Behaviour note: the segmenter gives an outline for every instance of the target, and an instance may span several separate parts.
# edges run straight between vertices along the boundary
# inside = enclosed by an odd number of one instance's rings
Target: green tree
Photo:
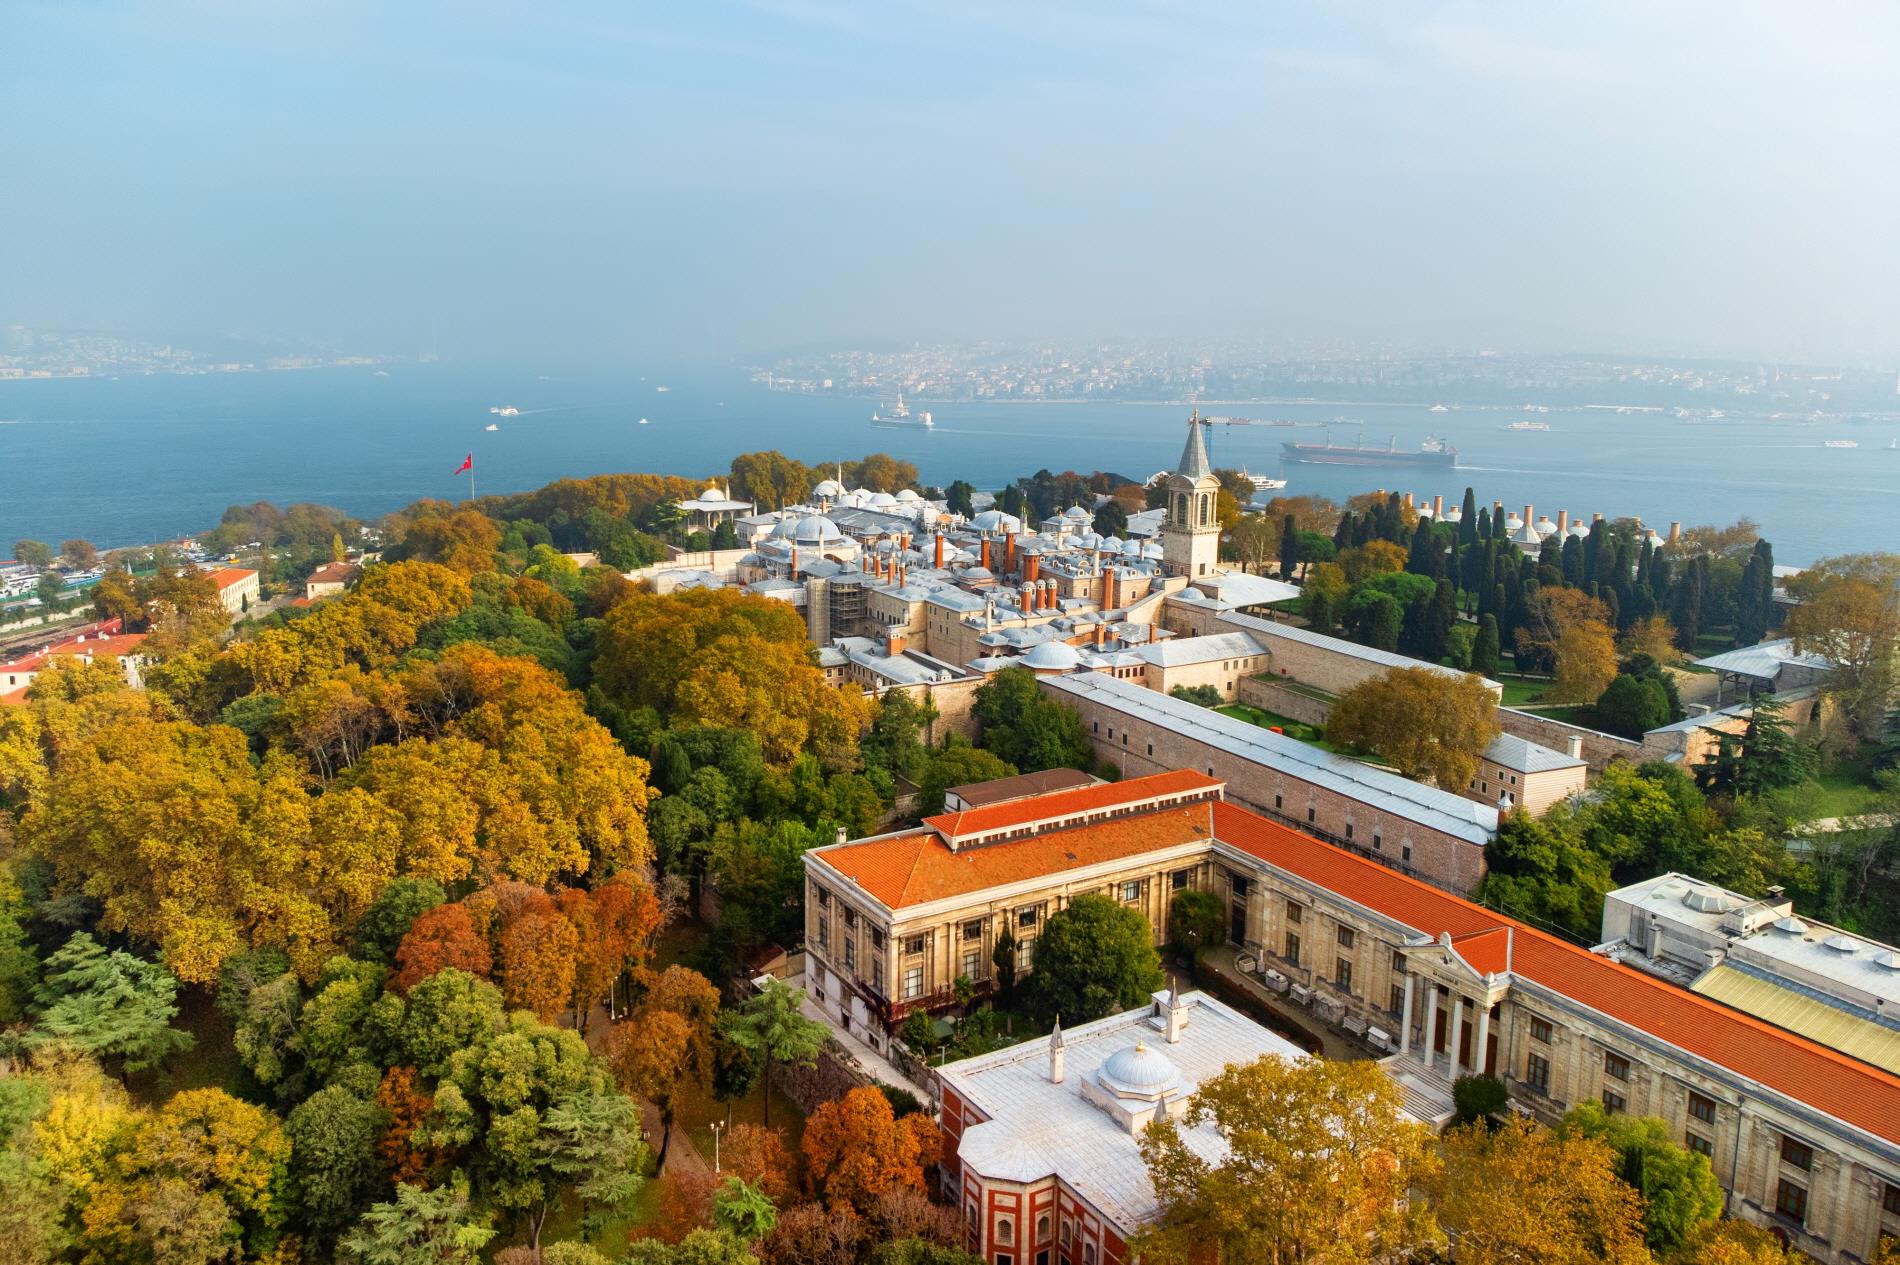
[[[669,1244],[658,1238],[640,1238],[630,1241],[628,1253],[621,1259],[620,1265],[758,1265],[758,1259],[736,1238],[722,1231],[701,1228],[694,1230],[678,1243]]]
[[[1016,775],[1019,769],[989,751],[971,746],[954,735],[945,747],[929,754],[918,775],[920,815],[929,816],[943,811],[946,791],[951,787],[968,785]]]
[[[1045,1020],[1060,1014],[1076,1025],[1143,1004],[1164,981],[1151,927],[1141,913],[1095,892],[1074,897],[1066,907],[1049,916],[1037,941],[1033,978],[1037,1007]]]
[[[430,878],[398,877],[385,886],[357,924],[354,934],[356,953],[363,959],[387,965],[393,964],[396,948],[418,916],[443,904],[447,898],[441,884]]]
[[[973,712],[982,726],[983,746],[1021,771],[1030,772],[1060,767],[1085,768],[1090,761],[1090,743],[1078,713],[1041,693],[1032,672],[1024,668],[1008,668],[995,674],[974,693]]]
[[[1203,950],[1225,943],[1227,930],[1225,915],[1220,899],[1212,892],[1189,888],[1175,893],[1171,900],[1168,918],[1168,931],[1171,942],[1182,952],[1196,958]]]
[[[1495,1077],[1484,1073],[1460,1077],[1453,1083],[1453,1098],[1455,1107],[1454,1124],[1469,1124],[1489,1119],[1499,1114],[1508,1106],[1509,1096],[1507,1087]]]
[[[1293,578],[1300,564],[1302,556],[1301,548],[1302,540],[1295,515],[1290,513],[1285,515],[1279,548],[1279,559],[1282,578],[1289,580]]]
[[[394,1201],[373,1205],[340,1244],[347,1256],[364,1265],[476,1265],[495,1231],[487,1227],[488,1216],[473,1211],[465,1181],[431,1189],[405,1184],[396,1186]]]
[[[1470,670],[1480,676],[1493,678],[1499,669],[1500,649],[1498,622],[1495,614],[1487,613],[1480,617],[1477,636],[1471,653]]]
[[[1675,1144],[1669,1127],[1662,1119],[1609,1112],[1600,1100],[1583,1101],[1566,1113],[1560,1126],[1563,1133],[1604,1141],[1616,1154],[1617,1175],[1642,1197],[1644,1238],[1649,1248],[1661,1258],[1674,1254],[1720,1216],[1724,1203],[1723,1191],[1706,1157]]]
[[[379,1107],[343,1086],[332,1086],[318,1091],[290,1112],[285,1125],[292,1149],[289,1170],[304,1233],[318,1244],[326,1244],[355,1221],[384,1178],[375,1149],[384,1121]]]
[[[51,565],[54,556],[51,547],[44,542],[31,539],[22,539],[15,542],[13,549],[13,556],[15,560],[31,568],[42,569]]]
[[[47,958],[35,994],[40,1009],[35,1026],[26,1039],[29,1046],[63,1045],[84,1053],[121,1060],[125,1072],[139,1072],[193,1046],[191,1034],[170,1026],[177,1013],[177,981],[168,970],[120,950],[105,952],[90,935],[80,931]]]
[[[1597,723],[1607,731],[1638,740],[1650,730],[1669,723],[1669,701],[1663,685],[1654,678],[1619,673],[1597,699],[1594,710]]]
[[[1128,514],[1126,508],[1116,500],[1111,499],[1097,509],[1093,517],[1092,527],[1096,534],[1106,537],[1122,537],[1126,535],[1128,526]]]
[[[727,1176],[714,1191],[712,1198],[712,1215],[715,1228],[742,1243],[757,1243],[771,1233],[777,1221],[777,1209],[772,1199],[756,1186],[736,1176]]]
[[[960,1248],[921,1238],[912,1237],[889,1241],[874,1248],[867,1261],[867,1265],[985,1265],[982,1259]]]
[[[1003,998],[1008,999],[1013,996],[1017,980],[1018,960],[1018,945],[1008,918],[1006,914],[1002,919],[1002,925],[992,949],[992,960],[998,992]]]
[[[572,1190],[581,1202],[583,1223],[589,1223],[598,1213],[623,1208],[642,1187],[649,1153],[641,1132],[639,1110],[624,1094],[589,1088],[560,1100],[543,1115],[538,1143],[544,1165],[564,1189]]]
[[[1216,707],[1225,701],[1217,688],[1209,684],[1191,686],[1177,685],[1170,692],[1170,696],[1204,707]]]
[[[955,480],[946,488],[946,508],[950,513],[961,515],[966,519],[976,514],[972,498],[977,488],[963,480]]]
[[[768,979],[761,990],[736,1006],[720,1012],[720,1028],[728,1040],[761,1058],[768,1091],[763,1097],[763,1122],[769,1126],[770,1070],[777,1063],[811,1067],[829,1039],[829,1031],[823,1024],[806,1018],[801,1009],[806,994],[775,979]]]

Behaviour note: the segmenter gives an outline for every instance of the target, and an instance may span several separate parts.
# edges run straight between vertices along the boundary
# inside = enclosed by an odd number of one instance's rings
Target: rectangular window
[[[816,889],[817,902],[820,908],[829,908],[830,904],[830,894],[827,889],[821,888]]]
[[[1536,1054],[1530,1054],[1527,1059],[1526,1082],[1531,1088],[1545,1095],[1549,1095],[1551,1065],[1548,1059]]]
[[[962,929],[962,937],[966,940],[979,940],[982,935],[982,924],[980,920],[972,920],[964,923]]]
[[[1121,901],[1130,903],[1139,901],[1141,897],[1141,883],[1137,881],[1126,881],[1120,885]]]
[[[827,916],[819,915],[817,922],[817,937],[820,947],[828,950],[830,941],[829,930],[829,920]]]
[[[1171,889],[1175,891],[1185,890],[1189,885],[1191,871],[1183,869],[1173,872],[1170,877]]]
[[[1622,1056],[1614,1053],[1606,1052],[1604,1056],[1604,1070],[1606,1074],[1613,1078],[1624,1081],[1628,1081],[1630,1066],[1628,1060]]]
[[[1286,947],[1284,956],[1292,964],[1296,966],[1300,963],[1300,939],[1298,935],[1292,932],[1287,932],[1285,941]]]
[[[1391,987],[1389,1011],[1395,1014],[1402,1013],[1404,1005],[1404,990],[1401,986],[1395,985]]]
[[[857,915],[855,910],[847,907],[844,912],[844,923],[847,929],[855,930],[857,924]]]
[[[1336,959],[1335,977],[1334,982],[1337,987],[1343,991],[1350,992],[1352,979],[1352,963],[1347,959],[1342,957]]]
[[[1627,1110],[1627,1101],[1622,1094],[1606,1090],[1601,1097],[1606,1111],[1610,1113],[1621,1113]]]
[[[1230,874],[1229,879],[1230,890],[1232,895],[1237,898],[1243,898],[1247,896],[1250,890],[1250,881],[1246,876]]]
[[[844,942],[843,950],[844,964],[847,970],[855,971],[856,963],[856,940],[847,936]]]
[[[1017,962],[1019,971],[1026,971],[1031,967],[1036,943],[1033,939],[1021,941],[1017,951]]]
[[[873,928],[871,932],[871,939],[874,949],[881,950],[885,947],[886,939],[885,933],[881,929]]]
[[[1354,836],[1354,825],[1350,822],[1346,822],[1344,829],[1344,836],[1347,841],[1351,841]]]
[[[914,999],[922,996],[924,985],[924,972],[922,967],[906,968],[904,974],[903,993],[904,999]]]
[[[961,973],[973,981],[977,980],[980,976],[980,952],[975,950],[964,951],[962,958]]]
[[[1685,1145],[1688,1150],[1712,1159],[1713,1155],[1712,1144],[1710,1140],[1693,1132],[1686,1132],[1685,1137]]]
[[[1402,952],[1394,951],[1391,958],[1391,969],[1394,974],[1402,975],[1407,972],[1406,958]]]
[[[1303,907],[1290,901],[1286,905],[1286,918],[1288,923],[1296,925],[1301,924],[1303,917]]]
[[[912,936],[905,939],[904,950],[907,955],[916,955],[921,954],[925,951],[926,940],[925,936]]]
[[[1807,1190],[1798,1184],[1782,1179],[1778,1184],[1775,1208],[1778,1213],[1801,1225],[1805,1225],[1808,1194]]]
[[[1412,846],[1408,843],[1402,844],[1401,855],[1402,862],[1408,864],[1412,861],[1413,851]]]
[[[1716,1103],[1713,1099],[1700,1093],[1691,1091],[1688,1096],[1688,1115],[1694,1119],[1710,1124],[1715,1122]]]
[[[1382,833],[1375,831],[1372,838],[1372,848],[1376,851],[1382,851]]]
[[[1545,1044],[1550,1044],[1553,1032],[1551,1023],[1544,1018],[1532,1017],[1529,1023],[1529,1033],[1532,1039]]]
[[[1354,948],[1355,936],[1353,929],[1340,925],[1336,930],[1336,938],[1338,946],[1345,949]]]
[[[1900,1186],[1892,1183],[1886,1183],[1883,1190],[1882,1207],[1885,1212],[1900,1216]]]
[[[1309,805],[1306,815],[1307,821],[1311,824],[1316,822],[1316,807]]]
[[[1016,913],[1019,928],[1032,928],[1037,925],[1039,916],[1039,907],[1032,906],[1021,909]]]
[[[1813,1161],[1813,1152],[1811,1147],[1795,1139],[1784,1135],[1781,1141],[1780,1150],[1781,1161],[1794,1167],[1806,1171],[1811,1169]]]
[[[1277,792],[1274,797],[1274,806],[1277,811],[1283,808],[1283,796]]]

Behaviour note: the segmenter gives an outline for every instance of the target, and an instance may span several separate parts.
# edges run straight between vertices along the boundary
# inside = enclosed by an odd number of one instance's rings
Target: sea
[[[213,526],[232,503],[312,501],[370,519],[419,499],[467,497],[469,478],[453,472],[471,456],[477,494],[525,491],[559,478],[630,470],[722,478],[734,454],[771,447],[813,464],[884,452],[916,464],[925,483],[964,479],[987,491],[1039,469],[1114,472],[1139,481],[1176,463],[1184,437],[1187,403],[910,401],[913,421],[929,408],[935,428],[873,426],[870,414],[890,401],[770,390],[743,371],[666,369],[580,374],[438,364],[203,375],[156,375],[0,382],[0,550],[23,536],[56,542],[78,536],[107,548],[178,538]],[[1458,399],[1354,401],[1344,389],[1325,399],[1199,403],[1204,415],[1294,426],[1216,424],[1209,429],[1213,462],[1289,480],[1287,491],[1341,499],[1378,488],[1458,501],[1469,485],[1480,500],[1548,514],[1635,516],[1654,528],[1755,519],[1785,564],[1841,553],[1900,549],[1900,411],[1800,420],[1745,414],[1710,419],[1705,399],[1619,411],[1616,398],[1520,405]],[[1458,449],[1458,468],[1401,470],[1282,463],[1286,440],[1414,448],[1433,436]],[[1549,430],[1507,430],[1518,420],[1546,424]]]

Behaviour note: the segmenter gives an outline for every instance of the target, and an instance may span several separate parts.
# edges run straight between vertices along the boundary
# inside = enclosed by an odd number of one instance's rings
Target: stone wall
[[[1643,744],[1614,735],[1573,725],[1556,719],[1513,708],[1499,707],[1496,718],[1504,732],[1562,753],[1568,753],[1571,737],[1582,739],[1581,757],[1585,760],[1592,774],[1598,774],[1613,761],[1622,760],[1639,762],[1651,757],[1645,753]]]
[[[1243,678],[1238,687],[1238,701],[1308,724],[1323,726],[1329,718],[1333,705],[1331,700],[1316,698],[1292,688],[1266,674]]]
[[[819,1055],[814,1066],[808,1068],[780,1063],[773,1064],[771,1075],[772,1084],[783,1092],[807,1115],[824,1103],[841,1098],[852,1089],[873,1084],[872,1080],[849,1065],[835,1050],[828,1046]]]

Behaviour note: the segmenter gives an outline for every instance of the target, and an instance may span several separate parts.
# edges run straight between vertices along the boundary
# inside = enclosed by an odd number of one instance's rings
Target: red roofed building
[[[1449,1119],[1451,1081],[1481,1068],[1502,1079],[1517,1104],[1548,1121],[1585,1099],[1664,1120],[1679,1143],[1706,1154],[1729,1195],[1727,1213],[1774,1228],[1807,1254],[1839,1264],[1870,1259],[1882,1235],[1900,1235],[1900,1077],[1536,929],[1225,800],[1223,783],[1195,772],[1176,772],[1017,800],[930,819],[920,828],[807,852],[807,984],[828,1018],[877,1046],[911,1009],[948,1006],[960,973],[986,992],[995,973],[991,952],[1005,926],[1018,943],[1019,970],[1033,970],[1035,934],[1078,892],[1101,892],[1142,911],[1163,938],[1171,893],[1189,886],[1221,897],[1239,964],[1297,1004],[1391,1052],[1384,1063],[1403,1087],[1414,1115]]]
[[[260,582],[258,572],[247,568],[223,567],[207,572],[217,585],[220,602],[229,614],[235,619],[260,597]]]
[[[68,658],[87,664],[105,658],[118,659],[129,685],[140,687],[139,665],[142,659],[138,652],[147,635],[143,633],[123,634],[121,620],[114,619],[90,625],[75,634],[19,659],[0,664],[0,705],[24,705],[26,691],[52,658]]]
[[[339,561],[326,564],[315,569],[305,581],[305,598],[312,602],[327,597],[341,594],[361,571],[361,566],[355,562]]]

